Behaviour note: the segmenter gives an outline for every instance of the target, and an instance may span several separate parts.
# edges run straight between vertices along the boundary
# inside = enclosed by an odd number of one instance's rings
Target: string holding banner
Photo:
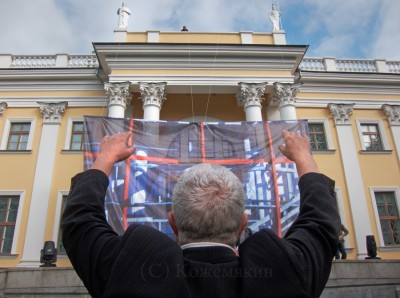
[[[299,131],[303,134],[308,134],[307,122],[303,120],[295,121],[225,122],[202,122],[198,123],[173,121],[147,121],[138,119],[97,117],[87,116],[85,120],[85,141],[84,164],[86,169],[90,168],[98,153],[101,137],[124,131],[130,131],[132,135],[132,144],[136,146],[136,152],[125,161],[116,163],[111,174],[105,202],[107,220],[117,233],[122,234],[131,223],[139,223],[151,226],[174,238],[166,216],[171,209],[171,198],[173,189],[179,176],[188,168],[199,163],[215,163],[225,166],[239,177],[245,190],[246,198],[245,207],[249,222],[249,228],[255,231],[264,228],[270,228],[282,237],[297,216],[300,200],[299,191],[297,186],[298,178],[294,163],[287,159],[280,153],[278,146],[283,143],[282,130]]]

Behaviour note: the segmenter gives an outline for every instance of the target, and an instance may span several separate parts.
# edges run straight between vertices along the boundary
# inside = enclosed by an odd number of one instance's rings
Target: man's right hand
[[[104,136],[101,142],[98,156],[95,161],[91,167],[91,169],[97,169],[102,171],[108,176],[110,175],[112,168],[116,162],[119,162],[126,159],[133,154],[136,149],[134,146],[129,146],[128,142],[131,137],[131,133],[127,132],[123,132],[109,136]]]
[[[319,173],[318,167],[311,153],[310,148],[310,141],[308,136],[303,136],[297,133],[295,133],[284,130],[282,133],[285,143],[285,145],[281,145],[278,147],[281,152],[285,156],[289,159],[295,162],[297,170],[299,177],[305,174],[310,172],[314,172]]]

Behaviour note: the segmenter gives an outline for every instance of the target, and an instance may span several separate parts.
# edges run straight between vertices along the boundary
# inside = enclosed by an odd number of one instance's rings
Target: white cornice
[[[5,92],[33,91],[104,91],[103,84],[88,84],[76,85],[64,84],[66,85],[60,84],[50,84],[46,82],[38,82],[35,84],[12,84],[12,83],[4,85],[0,84],[0,91]]]
[[[363,94],[386,95],[400,95],[400,86],[398,87],[393,86],[389,87],[385,86],[376,86],[370,85],[358,86],[350,85],[345,86],[342,84],[336,86],[332,85],[318,86],[311,86],[306,83],[302,86],[301,92],[306,93],[314,93],[314,94],[318,93],[341,94],[345,93],[348,94]]]
[[[39,107],[38,101],[46,103],[46,102],[51,103],[64,101],[68,102],[68,107],[106,107],[108,103],[106,96],[102,97],[86,97],[88,96],[76,98],[57,96],[52,96],[50,97],[1,97],[1,101],[7,103],[8,108],[19,107],[19,108],[24,107]]]
[[[8,92],[29,91],[96,91],[103,90],[103,85],[97,76],[97,73],[95,69],[0,69],[0,91]]]
[[[222,70],[226,69],[267,70],[291,70],[293,73],[297,68],[308,46],[289,46],[241,44],[226,44],[222,45],[212,44],[178,44],[156,43],[93,43],[100,64],[106,73],[110,73],[110,69],[193,69]]]
[[[209,93],[211,87],[212,93],[231,93],[236,94],[239,82],[244,81],[254,83],[262,83],[267,82],[270,87],[274,82],[289,83],[293,83],[293,77],[263,76],[201,76],[197,75],[191,76],[157,76],[153,75],[143,76],[115,76],[110,77],[110,82],[113,83],[131,81],[131,90],[135,92],[139,92],[138,82],[167,82],[166,89],[167,93],[186,93],[190,92],[197,93]]]
[[[334,72],[309,72],[301,72],[301,77],[300,81],[302,84],[302,92],[307,93],[337,93],[368,94],[391,95],[400,95],[400,74],[374,73],[356,73]]]
[[[385,98],[377,99],[361,100],[354,98],[349,98],[345,99],[343,98],[332,98],[320,99],[300,98],[296,98],[296,107],[313,108],[320,108],[327,107],[329,103],[338,104],[355,104],[353,109],[381,109],[383,104],[398,105],[400,104],[400,99],[395,101],[391,100],[386,100]]]
[[[0,69],[0,80],[5,79],[11,79],[15,78],[19,80],[34,79],[43,79],[47,78],[51,79],[80,78],[96,78],[97,70],[96,68],[38,68],[34,69],[30,68],[25,69],[15,68],[10,68],[6,69]]]

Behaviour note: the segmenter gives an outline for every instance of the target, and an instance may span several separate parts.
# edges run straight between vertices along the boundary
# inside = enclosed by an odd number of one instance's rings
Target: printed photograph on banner
[[[115,164],[111,175],[106,197],[105,205],[107,220],[119,235],[133,222],[151,226],[174,238],[174,234],[168,222],[167,214],[171,209],[171,196],[177,180],[186,169],[198,163],[213,163],[223,165],[230,170],[242,181],[246,196],[245,208],[248,215],[250,229],[254,232],[264,228],[269,228],[275,231],[279,236],[283,236],[297,216],[300,202],[297,173],[294,163],[287,159],[280,153],[278,146],[284,143],[281,130],[286,130],[308,134],[308,128],[306,120],[290,121],[229,122],[203,122],[151,121],[87,116],[85,122],[84,165],[87,170],[96,158],[101,140],[104,136],[126,131],[132,134],[129,145],[137,146],[135,153],[125,161]]]

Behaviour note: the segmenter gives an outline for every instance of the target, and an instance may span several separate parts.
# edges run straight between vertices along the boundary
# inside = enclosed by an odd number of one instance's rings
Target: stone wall
[[[400,298],[400,260],[350,260],[346,261],[334,261],[330,278],[324,291],[321,297],[332,298],[338,297],[343,298],[349,297],[353,298],[362,297],[395,297]],[[0,269],[0,297],[27,298],[50,297],[64,298],[80,297],[78,298],[90,297],[82,283],[72,268],[10,268],[8,269]]]

